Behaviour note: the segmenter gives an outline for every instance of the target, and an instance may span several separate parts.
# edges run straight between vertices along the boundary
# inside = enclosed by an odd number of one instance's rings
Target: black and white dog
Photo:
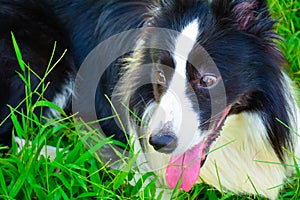
[[[25,61],[39,73],[43,73],[51,52],[54,41],[59,45],[58,56],[65,47],[71,50],[49,76],[50,89],[46,91],[46,98],[62,106],[67,104],[70,86],[74,83],[73,61],[77,71],[88,55],[96,46],[125,31],[138,30],[138,34],[131,35],[126,32],[126,37],[121,40],[120,46],[129,45],[132,50],[124,53],[107,68],[100,61],[99,66],[106,69],[97,85],[95,101],[97,118],[104,118],[114,114],[107,96],[126,108],[122,113],[127,133],[136,137],[135,146],[137,151],[142,149],[141,162],[146,161],[149,168],[157,173],[160,185],[175,188],[179,180],[179,188],[188,192],[195,183],[203,181],[217,188],[222,188],[236,193],[259,194],[275,200],[281,185],[294,170],[291,166],[294,156],[299,156],[299,112],[291,82],[281,69],[285,62],[283,56],[276,46],[276,41],[280,37],[273,32],[274,21],[270,17],[265,0],[173,0],[157,2],[153,0],[106,0],[98,1],[94,0],[82,1],[71,0],[46,2],[30,0],[0,0],[0,68],[0,87],[1,95],[0,101],[1,121],[8,115],[9,110],[5,105],[17,106],[24,96],[21,81],[14,72],[19,69],[14,54],[10,37],[11,30],[19,42]],[[126,143],[127,136],[113,118],[100,123],[101,129],[109,136]],[[0,127],[1,143],[9,144],[12,123],[8,120]],[[115,51],[116,47],[98,53],[108,57]]]

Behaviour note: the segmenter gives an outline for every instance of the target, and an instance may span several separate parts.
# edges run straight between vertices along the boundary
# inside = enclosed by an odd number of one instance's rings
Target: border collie
[[[119,0],[59,1],[46,2],[22,0],[16,1],[0,0],[1,30],[0,47],[3,52],[0,57],[1,69],[0,91],[5,97],[1,96],[1,121],[10,111],[5,105],[17,106],[24,96],[21,81],[14,72],[19,68],[15,59],[10,37],[11,30],[15,34],[24,55],[24,60],[40,73],[46,72],[41,66],[46,66],[52,45],[56,41],[60,45],[58,53],[68,47],[70,51],[49,78],[51,88],[45,94],[49,100],[65,105],[68,98],[60,98],[71,85],[92,84],[80,70],[88,63],[90,52],[118,34],[122,34],[121,40],[113,39],[116,44],[96,51],[100,59],[93,63],[95,74],[87,74],[93,77],[100,74],[95,71],[102,70],[92,91],[92,109],[85,109],[90,106],[84,103],[80,104],[87,116],[91,116],[94,108],[97,118],[104,118],[114,114],[109,97],[118,109],[126,130],[114,118],[100,123],[100,127],[105,134],[126,143],[128,134],[135,138],[135,151],[143,150],[139,158],[140,163],[147,162],[147,167],[158,175],[158,186],[175,188],[178,182],[179,188],[188,192],[195,183],[203,181],[219,189],[221,188],[240,194],[259,194],[272,199],[276,199],[281,185],[294,170],[293,164],[295,156],[299,156],[299,114],[292,83],[282,70],[286,60],[276,46],[276,42],[281,38],[273,32],[274,21],[270,17],[265,0],[171,0],[167,1],[133,0],[123,1]],[[1,142],[8,144],[11,137],[11,123],[8,119],[0,128]],[[128,45],[130,51],[121,52],[107,67],[105,60],[117,51]],[[75,96],[72,100],[73,104],[81,98],[89,98],[75,87]],[[79,78],[73,81],[73,61]]]

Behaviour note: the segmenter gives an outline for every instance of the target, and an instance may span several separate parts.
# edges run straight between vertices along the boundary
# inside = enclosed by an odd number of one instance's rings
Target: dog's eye
[[[200,87],[208,89],[214,86],[218,82],[218,78],[214,75],[205,75],[201,77],[198,80],[198,86],[200,86]]]
[[[156,74],[157,83],[163,85],[167,84],[166,83],[166,78],[164,72],[160,71],[157,71]]]

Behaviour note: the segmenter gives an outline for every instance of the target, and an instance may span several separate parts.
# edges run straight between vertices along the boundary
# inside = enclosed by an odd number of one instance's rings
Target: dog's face
[[[271,65],[281,62],[281,55],[270,41],[274,35],[270,32],[273,24],[269,17],[265,2],[261,1],[221,1],[215,0],[211,4],[200,1],[188,4],[178,1],[163,6],[154,17],[150,19],[134,56],[139,57],[137,62],[131,66],[138,76],[132,79],[136,85],[145,85],[134,89],[128,106],[142,119],[136,125],[143,148],[147,152],[152,152],[150,160],[159,160],[160,155],[164,160],[167,154],[169,159],[166,169],[166,179],[171,187],[175,187],[179,177],[183,179],[180,188],[188,191],[198,178],[200,168],[213,142],[218,138],[228,114],[237,114],[241,112],[255,112],[262,109],[266,90],[274,90],[268,85],[277,84],[273,77],[281,77],[280,69]]]

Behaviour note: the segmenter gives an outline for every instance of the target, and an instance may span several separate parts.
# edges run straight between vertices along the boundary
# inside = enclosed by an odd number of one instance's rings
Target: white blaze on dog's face
[[[158,105],[150,121],[149,126],[150,137],[161,136],[162,134],[171,135],[171,138],[164,138],[167,140],[175,140],[172,148],[176,146],[174,150],[172,150],[163,153],[181,154],[199,143],[203,140],[203,135],[199,131],[200,121],[198,111],[195,111],[192,105],[191,96],[186,93],[189,82],[188,83],[187,76],[186,67],[189,55],[196,43],[197,38],[199,34],[198,20],[196,19],[188,24],[177,37],[175,43],[175,49],[172,55],[173,55],[175,70],[166,90],[162,96]],[[157,150],[160,151],[158,144]]]

